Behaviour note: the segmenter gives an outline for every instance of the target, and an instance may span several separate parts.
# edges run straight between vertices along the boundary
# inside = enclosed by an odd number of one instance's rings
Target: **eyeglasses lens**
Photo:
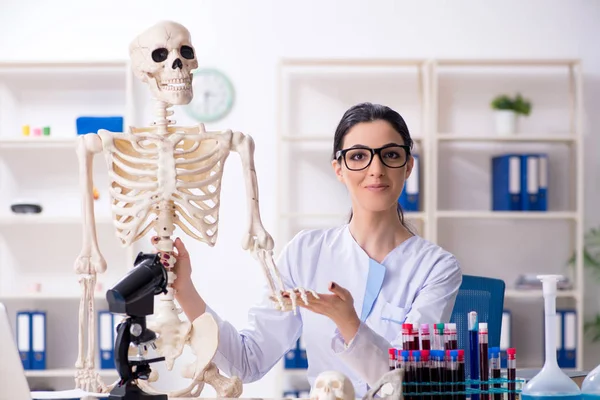
[[[369,165],[372,155],[371,150],[358,148],[356,149],[352,149],[346,152],[345,157],[345,161],[348,168],[352,170],[360,170],[365,168]],[[407,158],[406,151],[400,147],[391,147],[381,150],[381,160],[383,164],[391,168],[399,168],[405,165]]]

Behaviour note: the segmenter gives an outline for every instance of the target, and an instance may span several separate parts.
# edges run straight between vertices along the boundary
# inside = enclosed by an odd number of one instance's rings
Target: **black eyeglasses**
[[[342,156],[347,169],[354,171],[359,171],[369,167],[376,153],[384,165],[390,168],[400,168],[406,165],[410,154],[410,147],[406,145],[389,144],[380,148],[373,149],[365,146],[348,148],[336,152],[336,159],[339,160]]]

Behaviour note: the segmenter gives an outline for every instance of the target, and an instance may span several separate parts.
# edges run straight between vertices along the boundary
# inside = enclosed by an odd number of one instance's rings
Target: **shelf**
[[[0,149],[36,149],[41,148],[64,149],[75,151],[76,141],[76,137],[70,137],[66,138],[47,136],[24,136],[20,137],[0,138]]]
[[[505,298],[518,299],[532,298],[536,298],[543,299],[542,289],[538,290],[533,289],[531,290],[527,290],[507,289],[505,292]],[[556,298],[571,298],[578,299],[578,291],[574,290],[557,290]]]
[[[320,219],[343,219],[348,217],[349,215],[348,213],[342,214],[321,214],[317,213],[313,214],[293,213],[288,213],[284,214],[280,214],[280,218],[287,219],[295,219],[304,218],[311,219],[309,218]],[[404,217],[407,219],[415,219],[426,220],[426,214],[422,212],[404,212]]]
[[[79,301],[82,296],[74,294],[54,293],[45,293],[26,293],[12,294],[4,295],[0,294],[0,301],[19,300],[75,300]],[[98,292],[93,295],[96,300],[106,300],[106,292]],[[75,274],[73,271],[73,277]]]
[[[440,59],[435,61],[437,66],[488,66],[527,67],[544,67],[569,66],[578,65],[579,61],[575,59]]]
[[[577,142],[578,136],[574,135],[541,135],[521,134],[514,136],[503,136],[481,135],[451,134],[441,133],[436,136],[439,141],[450,141],[473,142],[516,142],[520,143],[527,142],[532,142],[541,143],[545,142],[554,143],[568,143]]]
[[[324,135],[285,135],[280,137],[282,140],[288,142],[327,142],[328,144],[332,144],[334,139],[332,135],[328,136]],[[419,136],[413,136],[411,140],[418,142],[423,140],[423,138]]]
[[[306,377],[307,375],[307,369],[301,368],[284,368],[284,372],[286,375],[295,376]]]
[[[577,212],[567,212],[569,211],[559,212],[549,211],[543,212],[501,211],[437,211],[436,214],[438,218],[446,218],[497,219],[536,219],[540,220],[577,219]]]
[[[48,369],[44,370],[25,370],[25,376],[30,377],[75,377],[76,369]],[[101,377],[118,377],[118,374],[116,370],[99,369],[98,372]]]
[[[358,58],[346,59],[341,58],[337,59],[300,58],[296,59],[292,58],[286,59],[285,58],[281,60],[281,65],[289,67],[293,66],[300,67],[372,67],[381,67],[414,66],[419,66],[423,65],[425,61],[420,59],[380,59],[374,60],[370,58],[362,59]]]
[[[36,225],[59,224],[82,224],[83,222],[81,216],[58,216],[38,214],[25,214],[21,215],[0,215],[0,225]],[[95,219],[96,224],[113,224],[113,219],[108,216],[96,216]]]

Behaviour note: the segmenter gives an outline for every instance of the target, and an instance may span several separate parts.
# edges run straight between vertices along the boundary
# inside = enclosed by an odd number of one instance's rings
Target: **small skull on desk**
[[[336,371],[325,371],[318,376],[310,393],[310,400],[355,400],[355,390],[351,381],[344,375]]]

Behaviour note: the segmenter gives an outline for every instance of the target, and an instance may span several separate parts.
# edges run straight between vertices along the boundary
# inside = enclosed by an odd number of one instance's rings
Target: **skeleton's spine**
[[[152,125],[157,126],[158,130],[157,134],[167,134],[169,126],[176,124],[176,121],[168,118],[173,115],[172,105],[162,101],[156,99],[155,104],[155,112],[156,118]]]
[[[154,244],[157,251],[169,255],[166,267],[168,271],[168,293],[165,299],[172,300],[174,295],[172,285],[175,279],[175,274],[171,271],[176,261],[173,250],[174,246],[172,238],[175,228],[174,221],[176,217],[174,203],[171,201],[162,200],[157,206],[157,219],[154,228],[158,241]],[[153,123],[157,128],[157,133],[165,136],[168,132],[168,127],[175,124],[177,121],[167,118],[173,115],[172,105],[156,99],[155,104],[155,114],[157,118]]]
[[[155,249],[162,254],[168,254],[169,257],[166,261],[165,267],[167,268],[168,274],[168,293],[165,299],[172,300],[174,295],[172,285],[175,279],[175,275],[172,271],[176,261],[175,256],[173,252],[174,248],[174,244],[172,238],[175,229],[174,220],[176,218],[174,204],[170,201],[166,201],[162,200],[157,206],[157,218],[154,227],[158,240],[154,244]]]

